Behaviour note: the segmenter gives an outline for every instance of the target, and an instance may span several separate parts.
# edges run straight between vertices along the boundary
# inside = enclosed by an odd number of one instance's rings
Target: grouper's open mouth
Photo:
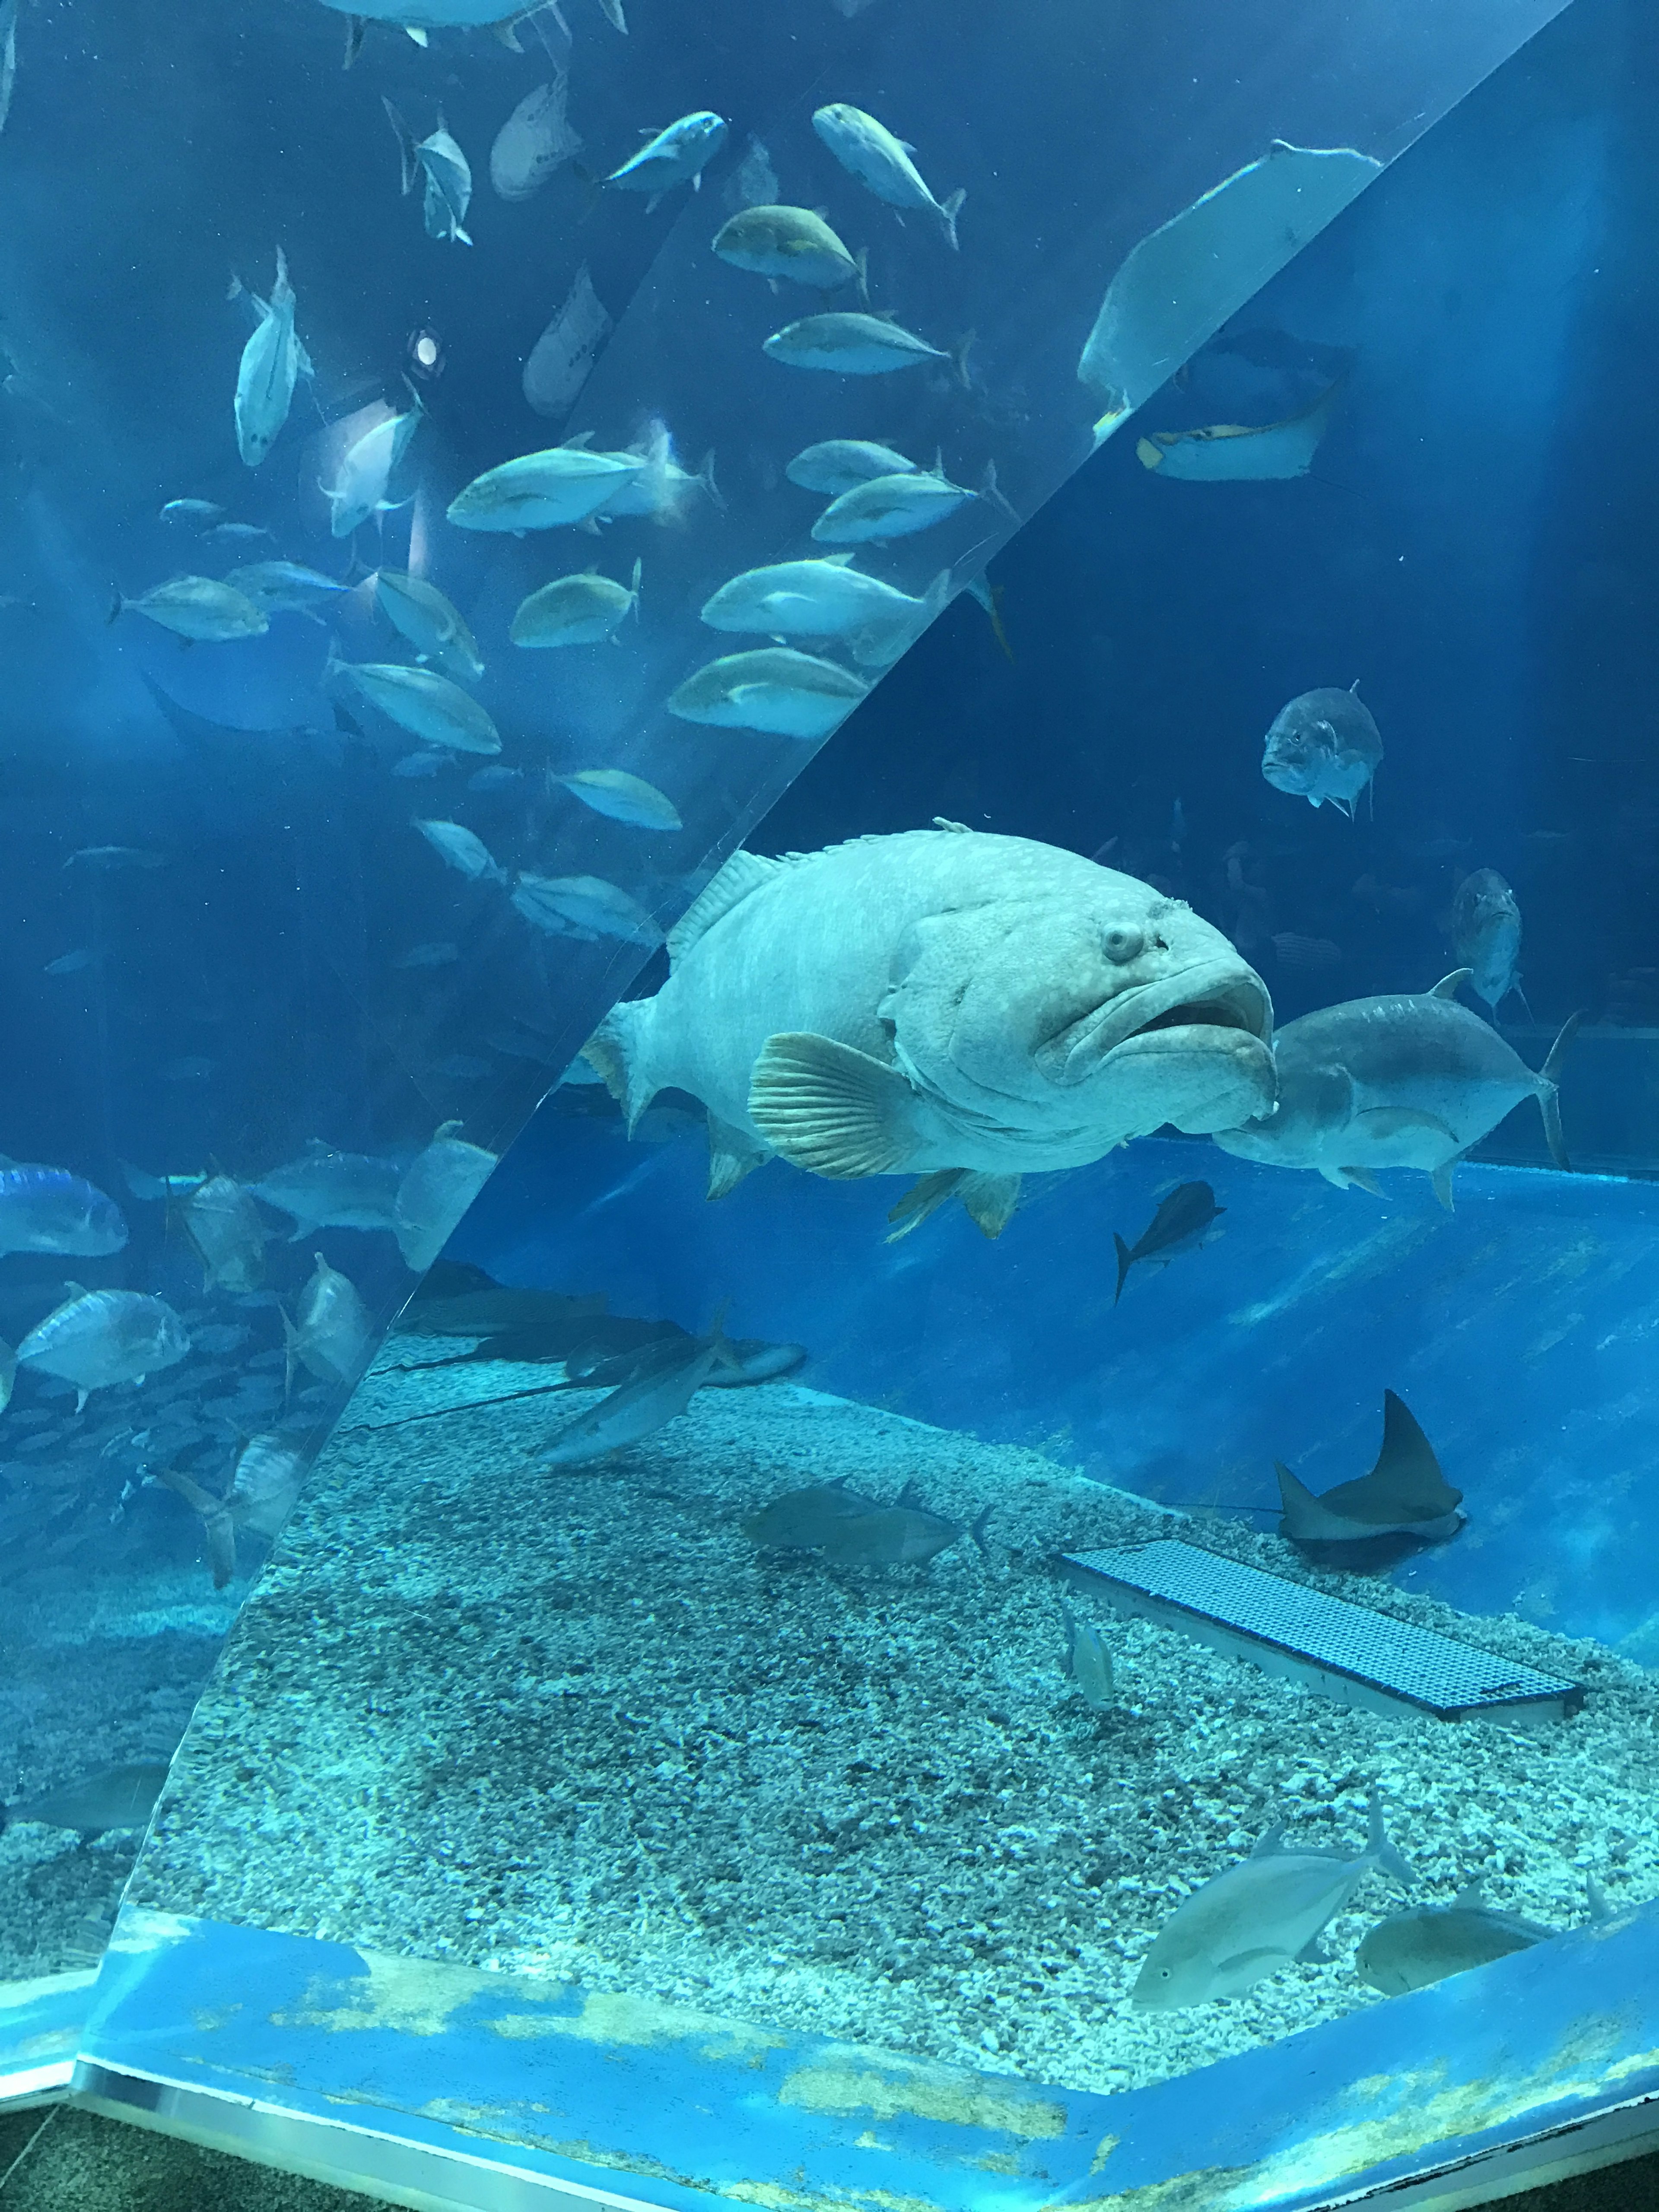
[[[1265,987],[1252,971],[1234,962],[1216,961],[1189,967],[1175,977],[1120,992],[1042,1045],[1033,1055],[1037,1070],[1055,1084],[1068,1087],[1097,1074],[1109,1060],[1152,1051],[1162,1055],[1176,1048],[1200,1054],[1208,1045],[1231,1059],[1238,1057],[1246,1040],[1255,1040],[1271,1070],[1272,1007]],[[1142,1046],[1139,1040],[1165,1036],[1159,1046]],[[1178,1039],[1164,1033],[1188,1032]]]

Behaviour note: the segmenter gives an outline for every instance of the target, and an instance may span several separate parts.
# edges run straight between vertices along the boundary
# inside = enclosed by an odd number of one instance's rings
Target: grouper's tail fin
[[[1571,1167],[1561,1124],[1558,1085],[1559,1069],[1583,1018],[1583,1009],[1570,1014],[1554,1041],[1540,1074],[1538,1095],[1547,1141],[1554,1165],[1566,1172]]]
[[[582,1055],[596,1071],[623,1112],[630,1134],[660,1086],[646,1067],[645,1034],[650,1000],[620,1001],[609,1013],[582,1048]]]

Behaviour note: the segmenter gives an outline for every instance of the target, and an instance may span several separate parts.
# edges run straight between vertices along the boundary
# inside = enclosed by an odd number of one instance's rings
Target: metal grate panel
[[[1492,1711],[1518,1719],[1560,1718],[1583,1705],[1582,1686],[1178,1540],[1163,1540],[1143,1546],[1065,1554],[1065,1563],[1121,1611],[1141,1613],[1279,1672],[1291,1674],[1344,1702],[1407,1707],[1449,1719]]]

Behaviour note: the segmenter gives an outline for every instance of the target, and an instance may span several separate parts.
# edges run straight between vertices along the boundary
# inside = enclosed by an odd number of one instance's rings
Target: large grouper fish
[[[1044,843],[941,824],[933,830],[863,838],[820,852],[769,860],[738,852],[704,890],[668,939],[672,973],[654,998],[618,1004],[584,1049],[634,1124],[657,1091],[673,1086],[696,1097],[708,1112],[711,1198],[775,1153],[813,1173],[839,1179],[909,1173],[922,1179],[893,1212],[910,1226],[954,1193],[988,1235],[997,1235],[1012,1211],[1022,1172],[1079,1167],[1164,1124],[1206,1133],[1269,1112],[1276,1094],[1267,987],[1214,927],[1145,884]]]

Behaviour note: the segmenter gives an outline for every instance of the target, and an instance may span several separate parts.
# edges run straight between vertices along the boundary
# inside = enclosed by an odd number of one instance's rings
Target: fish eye
[[[1146,947],[1143,933],[1134,926],[1124,924],[1109,927],[1103,934],[1103,948],[1109,960],[1117,964],[1125,964],[1139,957]]]

